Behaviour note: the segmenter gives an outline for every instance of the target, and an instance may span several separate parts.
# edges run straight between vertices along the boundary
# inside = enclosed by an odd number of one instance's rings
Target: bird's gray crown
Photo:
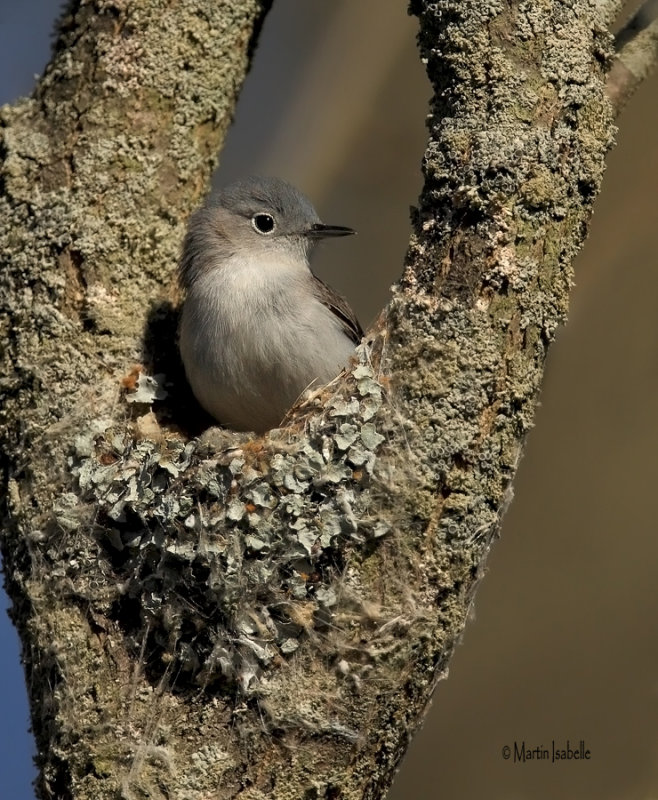
[[[270,213],[275,219],[277,227],[275,232],[279,235],[305,235],[313,225],[320,223],[319,217],[309,199],[297,189],[280,178],[252,176],[235,182],[211,195],[208,201],[209,208],[220,207],[240,216],[250,219],[257,213]]]

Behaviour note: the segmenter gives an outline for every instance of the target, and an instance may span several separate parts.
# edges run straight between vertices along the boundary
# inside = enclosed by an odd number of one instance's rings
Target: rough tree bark
[[[612,109],[604,88],[612,51],[608,28],[620,3],[582,0],[546,2],[411,1],[420,22],[419,45],[434,88],[424,169],[426,178],[403,276],[350,371],[293,414],[287,426],[260,439],[213,429],[200,435],[175,355],[175,307],[170,288],[185,217],[206,189],[267,2],[251,0],[130,3],[126,0],[74,1],[63,21],[53,60],[32,97],[2,111],[1,317],[2,369],[3,558],[26,667],[43,798],[380,798],[458,641],[505,506],[525,434],[530,426],[547,348],[566,312],[572,259],[583,240],[612,134]]]

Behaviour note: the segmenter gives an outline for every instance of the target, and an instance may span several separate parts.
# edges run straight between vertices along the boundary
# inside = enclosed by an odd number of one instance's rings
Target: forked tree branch
[[[505,507],[522,446],[532,420],[547,348],[566,313],[573,257],[582,243],[611,139],[612,119],[603,70],[611,55],[607,28],[612,3],[484,4],[476,0],[410,3],[420,22],[419,47],[433,87],[422,191],[403,275],[350,370],[291,416],[289,425],[262,438],[213,429],[198,438],[174,352],[175,311],[167,295],[186,215],[207,185],[266,2],[190,0],[183,4],[97,2],[71,4],[51,65],[32,98],[2,112],[0,335],[5,344],[0,378],[4,504],[2,545],[7,584],[22,641],[41,771],[39,796],[58,800],[250,798],[377,798],[384,793],[458,641]],[[129,371],[134,360],[166,379]]]

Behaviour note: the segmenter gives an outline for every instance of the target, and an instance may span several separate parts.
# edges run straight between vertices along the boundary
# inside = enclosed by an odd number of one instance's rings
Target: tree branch
[[[73,798],[376,798],[385,791],[461,633],[511,491],[510,485],[532,417],[547,348],[566,312],[572,259],[583,242],[613,126],[602,70],[610,44],[591,3],[487,7],[475,0],[410,4],[420,23],[419,44],[433,88],[424,184],[403,277],[351,369],[291,416],[289,425],[262,438],[215,429],[191,437],[192,411],[174,355],[175,312],[166,294],[182,232],[181,221],[207,184],[216,147],[227,125],[264,4],[192,1],[165,9],[155,0],[136,6],[114,2],[75,5],[64,27],[52,64],[33,98],[3,113],[0,251],[9,255],[0,278],[2,334],[6,339],[1,378],[3,475],[7,494],[2,545],[14,615],[22,637],[40,760],[42,797]],[[168,378],[149,379],[129,366],[136,358]]]
[[[599,14],[603,25],[607,29],[611,27],[624,6],[624,0],[594,0],[593,4],[596,10]]]
[[[641,83],[655,67],[658,56],[658,0],[647,0],[615,37],[615,47],[618,54],[609,73],[606,90],[617,113],[619,113]]]
[[[625,46],[635,38],[640,33],[645,30],[655,22],[658,18],[658,0],[646,0],[615,37],[615,50],[620,54]]]

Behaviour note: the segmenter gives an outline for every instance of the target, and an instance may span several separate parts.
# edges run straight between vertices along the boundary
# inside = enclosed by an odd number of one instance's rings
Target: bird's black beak
[[[341,226],[327,225],[320,223],[312,225],[307,232],[307,236],[311,238],[320,238],[351,235],[356,233],[356,231],[348,227]]]

